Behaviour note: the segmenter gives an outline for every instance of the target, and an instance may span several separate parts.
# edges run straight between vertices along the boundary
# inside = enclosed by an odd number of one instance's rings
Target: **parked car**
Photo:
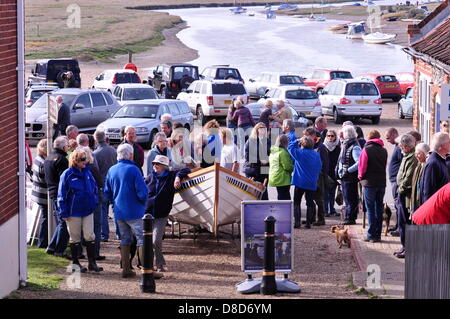
[[[320,94],[323,89],[331,80],[338,79],[351,79],[353,78],[352,74],[348,71],[342,70],[319,69],[315,69],[312,74],[311,77],[304,80],[304,83],[315,91]]]
[[[319,97],[322,107],[323,114],[333,116],[335,124],[339,124],[348,119],[367,118],[371,119],[373,124],[378,124],[382,111],[382,100],[377,86],[371,80],[343,79],[329,81],[331,82],[323,89]]]
[[[65,58],[63,59],[48,59],[38,60],[35,64],[28,79],[28,86],[30,86],[42,83],[44,84],[51,83],[57,84],[60,88],[64,87],[62,79],[62,76],[66,71],[72,71],[75,83],[75,87],[81,88],[80,70],[78,62],[76,59],[69,59]]]
[[[391,99],[395,102],[398,102],[401,98],[401,90],[399,82],[394,75],[382,74],[364,74],[357,77],[360,79],[364,79],[373,81],[378,88],[379,91],[382,98],[387,98]]]
[[[317,117],[322,115],[322,110],[318,94],[310,88],[302,86],[298,87],[294,86],[280,86],[280,87],[272,89],[267,92],[264,97],[259,100],[258,99],[258,103],[265,103],[266,100],[271,100],[275,106],[278,100],[282,100],[286,103],[291,105],[297,112],[301,112],[306,115],[307,118],[315,119]]]
[[[139,76],[135,71],[127,69],[117,69],[115,70],[106,70],[99,74],[95,79],[93,83],[92,88],[94,88],[108,91],[112,93],[115,89],[118,84],[131,83],[141,83],[141,80]]]
[[[277,72],[264,72],[255,79],[249,79],[246,85],[247,91],[251,98],[255,98],[258,99],[264,96],[270,89],[275,88],[279,86],[290,85],[300,86],[304,84],[303,79],[300,75],[286,72],[285,73]]]
[[[398,106],[398,115],[400,119],[408,118],[412,118],[413,116],[413,101],[414,89],[410,89],[406,95],[403,95],[401,100],[399,101]]]
[[[238,69],[237,68],[233,68],[228,65],[214,65],[206,67],[201,73],[200,76],[201,79],[212,80],[238,80],[243,84],[245,83]]]
[[[403,95],[407,95],[408,91],[412,89],[414,86],[414,73],[412,72],[400,72],[394,74],[398,81],[400,85],[401,93]]]
[[[293,117],[292,118],[294,122],[295,127],[298,128],[305,128],[312,124],[312,122],[306,118],[306,117],[303,113],[299,113],[290,105],[285,105],[291,112]],[[252,115],[254,122],[257,123],[259,122],[260,115],[265,106],[264,105],[263,103],[251,103],[246,105],[246,106],[250,111]],[[274,107],[273,109],[273,113],[277,112],[278,108]]]
[[[139,100],[150,99],[157,99],[159,98],[158,94],[154,88],[146,84],[130,83],[125,84],[118,84],[114,90],[113,95],[119,103],[121,105],[125,104],[126,102]]]
[[[48,93],[55,97],[61,95],[64,103],[68,105],[71,111],[71,123],[77,126],[81,132],[87,132],[94,131],[98,124],[109,118],[112,114],[121,107],[109,92],[99,90],[66,88],[68,89],[61,89]],[[38,141],[46,136],[47,110],[47,94],[43,94],[31,107],[26,108],[25,136],[27,141]]]
[[[148,80],[148,84],[154,87],[163,98],[168,99],[175,99],[181,91],[187,89],[192,82],[199,79],[198,67],[190,64],[182,63],[180,64],[164,64],[158,65],[156,69],[153,70],[152,75],[149,75]]]
[[[227,112],[229,107],[237,96],[241,95],[248,104],[249,100],[245,86],[237,80],[199,80],[192,83],[185,92],[179,93],[176,99],[186,101],[190,108],[193,114],[196,114],[197,120],[204,124],[213,118],[223,118],[227,116]]]
[[[152,99],[148,100],[144,100],[129,102],[121,107],[111,118],[101,123],[97,127],[98,130],[103,130],[111,143],[120,143],[121,140],[120,133],[121,128],[128,125],[132,125],[136,128],[137,142],[143,144],[144,148],[150,148],[155,135],[160,129],[160,119],[162,114],[167,113],[171,114],[173,121],[181,122],[186,129],[190,130],[193,126],[193,116],[186,102],[173,100],[161,99]]]
[[[39,85],[34,85],[30,86],[25,89],[25,103],[26,107],[30,107],[44,94],[55,90],[58,89],[58,85],[56,85],[37,84]]]

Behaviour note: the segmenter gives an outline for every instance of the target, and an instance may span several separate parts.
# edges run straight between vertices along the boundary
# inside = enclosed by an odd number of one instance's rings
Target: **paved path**
[[[404,298],[404,286],[405,260],[396,257],[392,254],[401,249],[400,237],[385,236],[382,234],[382,243],[371,243],[363,241],[367,230],[367,222],[364,230],[362,226],[362,214],[359,215],[358,224],[350,227],[350,232],[352,239],[351,244],[356,262],[360,271],[353,273],[353,283],[359,287],[363,287],[369,292],[382,298]],[[394,212],[392,218],[396,217]]]

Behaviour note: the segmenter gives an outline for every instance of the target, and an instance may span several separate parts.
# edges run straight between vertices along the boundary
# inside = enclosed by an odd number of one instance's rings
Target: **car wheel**
[[[401,98],[402,97],[398,97],[398,96],[391,99],[395,102],[399,102]]]
[[[402,108],[400,104],[398,104],[398,115],[400,119],[404,119],[405,117],[403,113]]]
[[[323,90],[322,88],[318,88],[316,92],[319,96]]]
[[[339,115],[337,109],[335,108],[333,109],[333,113],[334,123],[337,124],[342,124],[343,120],[342,116]]]
[[[372,124],[379,124],[380,120],[380,116],[374,116],[376,117],[372,117]]]

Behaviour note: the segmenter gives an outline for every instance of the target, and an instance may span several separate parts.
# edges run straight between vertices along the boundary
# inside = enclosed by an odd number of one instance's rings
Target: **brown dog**
[[[340,226],[336,225],[335,225],[331,227],[331,231],[332,233],[336,233],[336,238],[340,249],[343,245],[345,243],[350,248],[351,246],[350,242],[350,238],[348,234],[348,227],[345,227],[345,229],[341,229]]]
[[[383,212],[383,221],[384,221],[386,225],[385,236],[389,235],[388,234],[388,230],[390,225],[390,221],[392,214],[392,212],[390,208],[387,204],[388,203],[384,203]]]

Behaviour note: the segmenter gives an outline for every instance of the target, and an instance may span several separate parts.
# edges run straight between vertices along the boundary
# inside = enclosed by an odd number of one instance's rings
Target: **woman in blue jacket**
[[[78,149],[71,153],[69,160],[69,168],[62,173],[60,180],[58,190],[58,204],[60,217],[67,223],[68,230],[70,237],[70,244],[72,260],[73,265],[77,265],[83,273],[87,271],[87,268],[81,266],[78,260],[78,255],[81,248],[80,242],[82,233],[86,243],[86,247],[88,258],[88,270],[97,272],[104,270],[97,266],[95,259],[95,246],[94,223],[93,215],[98,203],[98,190],[95,180],[87,166],[87,153],[82,149]]]
[[[289,142],[288,149],[289,152],[294,161],[294,173],[292,177],[292,183],[295,187],[296,196],[293,198],[302,198],[304,193],[305,195],[307,208],[306,228],[311,228],[311,224],[313,223],[316,213],[316,209],[314,200],[317,189],[317,183],[322,166],[320,155],[313,149],[314,145],[314,141],[309,137],[304,136],[300,140],[301,149],[298,142],[294,135],[288,135]],[[294,207],[297,206],[297,209],[293,209],[296,213],[294,217],[295,221],[294,227],[299,228],[301,223],[300,208],[300,202],[294,200]]]

